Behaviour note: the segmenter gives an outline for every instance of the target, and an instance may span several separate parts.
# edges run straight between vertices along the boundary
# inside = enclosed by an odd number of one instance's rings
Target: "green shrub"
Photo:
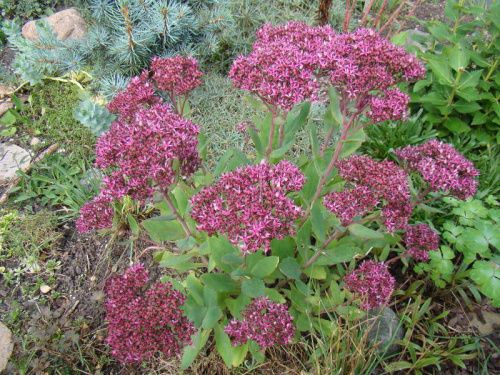
[[[485,200],[473,199],[462,201],[452,198],[445,198],[446,203],[454,207],[451,212],[453,216],[443,224],[441,237],[446,243],[438,251],[430,252],[430,263],[420,263],[414,269],[419,273],[427,273],[439,288],[444,288],[450,284],[458,286],[458,290],[467,302],[468,298],[462,289],[468,288],[479,301],[481,300],[478,290],[491,299],[494,306],[500,306],[500,216],[499,202],[489,195]]]
[[[426,61],[428,70],[427,77],[414,85],[411,96],[414,109],[424,108],[428,120],[436,126],[442,136],[471,132],[481,136],[483,132],[500,144],[500,72],[498,68],[500,60],[500,3],[494,1],[489,9],[477,6],[472,2],[449,0],[446,5],[445,13],[449,21],[445,23],[438,21],[420,22],[426,26],[429,35],[414,35],[413,38],[424,46],[424,51],[415,46],[409,47],[419,57]]]
[[[34,19],[44,15],[49,11],[59,5],[64,5],[68,2],[64,0],[0,0],[0,16],[6,18],[12,18],[24,20]]]

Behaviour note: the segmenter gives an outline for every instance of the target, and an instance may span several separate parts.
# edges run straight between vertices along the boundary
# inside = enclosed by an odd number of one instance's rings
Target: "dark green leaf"
[[[263,280],[257,278],[254,278],[250,279],[246,279],[242,280],[241,290],[243,294],[247,296],[252,298],[256,298],[264,295],[265,287]]]
[[[290,257],[282,260],[279,267],[281,272],[286,276],[289,278],[294,279],[299,279],[302,272],[301,271],[301,267],[300,265],[295,258]]]
[[[276,256],[270,256],[264,258],[259,261],[252,267],[251,272],[255,277],[262,278],[269,276],[276,268],[280,259]]]
[[[231,277],[225,274],[215,274],[212,273],[208,274],[202,274],[201,279],[205,285],[217,291],[224,292],[232,292],[237,290],[238,285],[235,281],[231,279]]]
[[[379,239],[384,238],[384,234],[380,232],[367,228],[367,227],[360,224],[351,224],[346,228],[350,231],[349,232],[358,237],[365,239]]]

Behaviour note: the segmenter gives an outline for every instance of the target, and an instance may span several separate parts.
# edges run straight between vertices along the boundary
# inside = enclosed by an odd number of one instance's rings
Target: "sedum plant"
[[[108,131],[112,123],[117,117],[110,113],[108,109],[104,107],[97,103],[92,102],[89,98],[85,100],[80,102],[78,106],[74,108],[73,114],[74,118],[80,122],[83,125],[90,128],[91,131],[98,136],[102,135],[104,132]]]
[[[374,123],[405,118],[409,97],[398,87],[423,77],[425,69],[416,58],[369,29],[339,35],[329,27],[311,27],[297,22],[275,27],[267,25],[260,29],[252,52],[235,60],[229,74],[236,86],[251,93],[246,100],[264,114],[238,126],[250,134],[256,155],[253,161],[239,150],[227,151],[211,173],[203,166],[206,143],[191,120],[187,96],[201,81],[196,61],[191,58],[154,59],[151,69],[132,79],[126,90],[111,101],[107,108],[119,117],[100,138],[96,148],[96,166],[109,172],[99,196],[83,208],[76,227],[82,232],[113,227],[113,202],[128,196],[144,204],[154,204],[160,215],[139,222],[130,215],[129,220],[134,239],[143,236],[166,247],[155,255],[161,265],[178,272],[185,294],[185,315],[196,329],[182,355],[181,370],[189,367],[199,353],[207,349],[210,340],[228,367],[241,365],[249,352],[256,360],[263,360],[268,345],[289,343],[299,334],[319,327],[333,334],[339,321],[327,319],[334,315],[347,319],[361,318],[369,311],[383,308],[392,302],[397,283],[391,273],[400,261],[427,260],[427,251],[436,250],[437,236],[426,224],[411,222],[415,208],[450,194],[464,199],[475,194],[477,170],[451,146],[435,141],[396,150],[397,161],[379,161],[356,153],[365,138],[364,128]],[[306,126],[309,130],[313,158],[302,157],[295,166],[285,158],[294,142],[296,132]],[[323,100],[327,92],[329,104],[321,128],[307,120],[311,100]],[[419,239],[429,237],[424,244]]]

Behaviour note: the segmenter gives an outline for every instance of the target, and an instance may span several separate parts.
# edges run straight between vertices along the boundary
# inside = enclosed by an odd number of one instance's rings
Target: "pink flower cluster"
[[[80,233],[86,233],[92,230],[99,230],[108,228],[112,226],[114,211],[112,205],[113,199],[111,196],[101,193],[91,201],[86,203],[80,210],[80,216],[76,223],[76,227]]]
[[[389,273],[387,265],[382,262],[376,262],[372,260],[368,260],[363,262],[359,268],[351,271],[344,277],[344,281],[348,289],[353,293],[361,297],[363,310],[375,310],[388,304],[391,296],[394,290],[395,280]]]
[[[424,77],[425,68],[414,56],[405,52],[404,48],[395,46],[371,29],[360,29],[352,33],[337,35],[330,26],[318,27],[311,27],[299,22],[292,22],[282,26],[273,27],[267,24],[256,33],[257,39],[249,56],[240,56],[234,62],[229,74],[236,87],[253,92],[270,105],[279,105],[287,111],[300,101],[317,99],[321,77],[328,77],[333,85],[352,99],[358,97],[364,98],[357,104],[362,107],[370,105],[371,109],[367,115],[377,122],[387,119],[398,119],[406,116],[406,105],[409,100],[408,96],[395,88],[389,89],[398,83],[414,81]]]
[[[387,120],[391,120],[393,121],[407,118],[407,107],[410,101],[409,96],[396,88],[394,89],[389,89],[382,91],[382,95],[371,95],[369,105],[370,109],[367,113],[367,116],[372,119],[376,123]]]
[[[202,83],[200,78],[203,74],[198,68],[198,62],[192,57],[183,58],[179,56],[169,58],[153,57],[150,69],[152,73],[152,79],[157,89],[167,93],[171,93],[176,96],[181,95],[186,95]]]
[[[315,75],[318,65],[317,49],[327,40],[334,38],[335,32],[330,27],[314,28],[299,22],[292,22],[282,26],[273,27],[268,23],[256,33],[257,40],[254,44],[252,53],[248,56],[240,56],[234,61],[228,76],[233,80],[235,87],[254,92],[266,102],[272,105],[278,105],[288,111],[298,102],[315,98],[320,85]]]
[[[201,163],[197,149],[199,127],[190,121],[184,119],[173,112],[168,105],[156,104],[149,108],[138,109],[133,122],[115,121],[108,132],[104,133],[99,139],[96,148],[96,166],[103,169],[112,168],[111,175],[105,178],[105,184],[107,193],[117,199],[130,194],[133,199],[144,200],[152,196],[153,192],[158,189],[163,190],[174,182],[175,172],[173,168],[174,161],[178,161],[181,175],[188,176],[197,170]]]
[[[239,246],[245,254],[257,251],[260,247],[269,252],[271,239],[283,237],[294,233],[293,226],[294,222],[302,213],[302,209],[295,204],[286,194],[292,191],[299,191],[304,183],[304,177],[297,168],[284,159],[278,165],[271,165],[264,161],[258,165],[242,167],[233,172],[222,175],[219,182],[212,186],[205,188],[191,199],[191,217],[200,224],[196,229],[207,231],[210,236],[218,232],[228,238],[234,244]]]
[[[436,192],[443,191],[455,196],[463,200],[474,195],[476,193],[478,182],[476,178],[479,174],[479,170],[475,169],[473,163],[466,159],[456,150],[451,145],[441,142],[435,140],[431,140],[424,144],[417,146],[408,146],[404,148],[396,150],[395,153],[399,160],[406,163],[409,170],[419,172],[432,190]]]
[[[106,309],[106,320],[109,321],[107,343],[112,347],[112,355],[122,362],[138,362],[155,353],[160,352],[167,358],[178,356],[184,346],[191,344],[190,337],[196,330],[191,322],[184,315],[180,308],[183,304],[186,297],[179,291],[173,290],[170,284],[157,283],[146,289],[148,281],[148,271],[141,265],[137,265],[125,271],[123,275],[115,276],[108,281],[105,291],[107,296]]]
[[[155,190],[164,190],[174,182],[175,177],[174,162],[179,170],[180,175],[187,176],[195,172],[201,164],[197,149],[197,137],[199,130],[197,125],[173,113],[168,105],[155,104],[149,108],[143,108],[137,109],[134,120],[129,122],[120,120],[114,122],[109,131],[105,133],[99,138],[96,148],[96,166],[102,169],[111,169],[110,175],[104,177],[104,185],[99,196],[93,201],[86,204],[81,210],[81,215],[77,223],[78,230],[82,233],[97,229],[112,227],[113,210],[110,205],[114,199],[119,199],[127,195],[135,199],[144,201],[152,196]]]
[[[354,185],[353,190],[348,193],[327,196],[327,201],[333,212],[339,212],[342,207],[347,207],[349,212],[344,217],[340,216],[341,220],[352,221],[352,214],[361,214],[369,210],[368,203],[382,200],[382,220],[388,231],[392,233],[396,229],[404,229],[408,225],[408,220],[412,213],[408,177],[404,170],[389,161],[378,162],[366,156],[354,155],[349,158],[341,160],[335,165],[339,170],[339,175],[346,181]],[[363,191],[372,194],[360,200],[364,203],[356,204],[356,200]]]
[[[429,251],[436,251],[439,247],[439,243],[440,239],[439,234],[427,225],[425,224],[417,224],[417,225],[409,227],[404,237],[404,241],[406,245],[407,251],[414,259],[425,262],[429,261]]]
[[[224,331],[229,335],[233,337],[233,345],[238,346],[243,344],[249,340],[253,340],[257,342],[261,348],[274,345],[286,345],[290,343],[294,336],[294,328],[290,314],[285,305],[271,302],[268,298],[260,297],[250,303],[242,314],[243,320],[232,319],[226,326]]]
[[[324,205],[327,209],[335,214],[341,221],[341,225],[346,226],[352,223],[355,216],[362,216],[366,213],[373,210],[378,204],[379,200],[369,187],[354,185],[353,189],[347,189],[341,192],[333,192],[324,197]]]
[[[199,77],[203,74],[198,69],[197,62],[191,57],[185,58],[175,57],[173,58],[153,58],[150,70],[146,70],[139,76],[133,78],[125,91],[117,95],[106,107],[112,112],[118,114],[119,120],[112,124],[110,130],[99,138],[96,148],[96,166],[102,169],[111,169],[110,175],[104,178],[104,188],[98,197],[84,206],[77,224],[78,229],[81,233],[111,227],[113,214],[111,206],[113,199],[119,199],[127,195],[139,200],[150,198],[156,189],[163,190],[173,183],[178,169],[180,175],[187,176],[196,171],[202,163],[197,150],[199,126],[175,114],[169,105],[163,103],[162,98],[155,93],[159,90],[168,91],[174,95],[186,94],[201,83]]]
[[[163,91],[174,96],[187,94],[203,82],[200,79],[203,73],[199,70],[197,61],[191,56],[184,58],[178,56],[170,58],[153,57],[151,66],[149,70],[144,70],[141,75],[133,78],[125,90],[114,97],[110,103],[106,106],[110,112],[118,115],[120,119],[127,121],[133,121],[136,113],[141,108],[152,106],[163,102],[160,96],[156,95],[156,91]]]
[[[424,78],[425,68],[422,63],[417,60],[414,55],[406,53],[404,47],[394,45],[371,29],[359,29],[351,33],[339,35],[334,42],[326,46],[324,52],[324,59],[321,64],[323,69],[330,72],[330,79],[332,84],[346,91],[351,98],[376,90],[383,90],[402,82],[409,82]]]
[[[110,112],[118,115],[120,119],[127,121],[132,121],[139,109],[160,103],[162,101],[161,97],[155,95],[155,88],[153,83],[149,79],[149,71],[145,69],[140,76],[133,77],[125,90],[115,96],[106,106]]]

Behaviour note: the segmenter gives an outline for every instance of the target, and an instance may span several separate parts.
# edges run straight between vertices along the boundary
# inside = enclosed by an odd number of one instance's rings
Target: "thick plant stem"
[[[268,140],[268,144],[265,153],[265,160],[268,161],[269,159],[270,154],[272,151],[272,147],[274,139],[276,123],[275,124],[276,112],[276,108],[273,108],[272,112],[271,110],[272,115],[271,122],[271,126]]]
[[[178,211],[169,196],[169,194],[167,190],[164,194],[165,200],[167,204],[172,211],[177,217],[177,218],[186,234],[187,235],[191,237],[194,237],[193,233],[190,230],[183,218]]]
[[[338,237],[338,235],[342,233],[338,230],[336,230],[323,245],[321,248],[321,250],[316,252],[301,268],[302,269],[306,269],[312,265],[323,253],[323,252],[330,243]]]
[[[339,141],[335,150],[335,152],[329,164],[318,185],[310,205],[309,206],[304,215],[304,219],[308,217],[311,211],[313,205],[317,200],[320,196],[324,185],[336,163],[338,159],[343,146],[343,142],[346,138],[347,133],[355,117],[354,115],[344,127]]]
[[[332,137],[333,133],[336,127],[332,126],[328,133],[322,146],[320,150],[320,154],[319,154],[322,158],[323,154],[323,153]]]

